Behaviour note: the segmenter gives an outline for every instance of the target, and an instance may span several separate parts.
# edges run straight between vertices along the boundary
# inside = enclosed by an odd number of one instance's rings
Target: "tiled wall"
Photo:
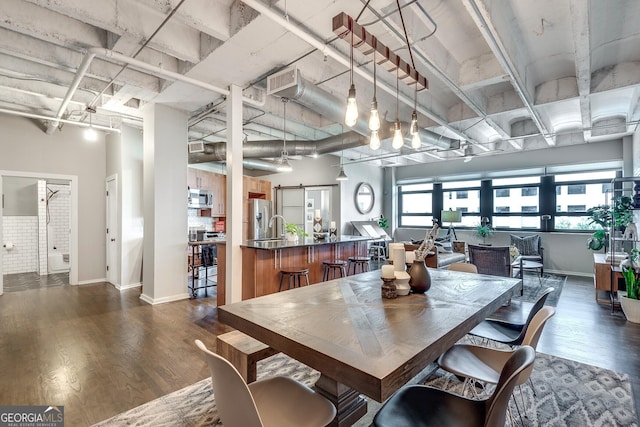
[[[3,274],[10,274],[32,272],[36,272],[38,267],[38,217],[34,216],[3,216],[3,232],[4,244],[9,243],[14,244],[13,248],[9,250],[3,247]]]
[[[70,226],[70,185],[65,185],[47,184],[48,191],[58,191],[49,199],[48,208],[49,219],[48,222],[48,248],[51,252],[54,248],[64,254],[69,254]]]
[[[38,182],[38,250],[39,248],[38,273],[45,276],[48,272],[47,243],[47,235],[46,212],[46,181],[40,179]]]
[[[198,227],[202,226],[207,230],[213,230],[213,217],[204,217],[198,216],[200,210],[194,209],[188,209],[188,227]]]

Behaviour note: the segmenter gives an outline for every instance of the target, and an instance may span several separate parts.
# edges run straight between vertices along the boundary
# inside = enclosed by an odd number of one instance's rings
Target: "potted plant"
[[[307,233],[305,233],[303,228],[296,224],[292,223],[286,223],[285,226],[286,240],[292,242],[298,241],[299,237],[307,236]]]
[[[628,320],[634,323],[640,323],[640,263],[639,258],[640,254],[640,250],[634,247],[629,255],[629,257],[620,264],[626,287],[626,295],[620,295],[620,303],[623,311],[627,319]]]
[[[614,199],[613,208],[608,205],[599,205],[588,209],[586,213],[590,216],[589,223],[599,225],[603,229],[596,230],[590,238],[587,243],[588,248],[595,251],[606,248],[608,239],[607,232],[616,229],[623,231],[627,226],[633,222],[633,199],[629,196],[616,196]]]
[[[484,224],[477,225],[475,229],[475,235],[478,237],[482,238],[483,243],[481,244],[485,245],[489,245],[487,243],[487,239],[492,236],[495,230],[491,225],[490,223],[482,223]]]

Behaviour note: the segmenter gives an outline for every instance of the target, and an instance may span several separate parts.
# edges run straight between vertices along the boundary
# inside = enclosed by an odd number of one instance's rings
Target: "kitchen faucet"
[[[274,222],[274,219],[279,218],[282,220],[283,226],[283,232],[281,236],[282,237],[284,237],[284,227],[286,223],[286,219],[281,215],[273,215],[270,219],[268,225],[269,228],[271,228]]]

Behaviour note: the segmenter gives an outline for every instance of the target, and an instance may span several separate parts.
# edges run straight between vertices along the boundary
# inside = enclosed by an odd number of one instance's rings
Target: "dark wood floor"
[[[218,322],[215,304],[215,289],[209,289],[209,297],[151,306],[139,300],[140,289],[131,289],[121,293],[108,284],[51,287],[4,294],[0,299],[0,405],[65,405],[66,425],[73,426],[89,425],[191,384],[208,376],[204,361],[193,343],[195,338],[213,346],[214,335],[230,330]],[[595,304],[591,279],[570,279],[564,289],[559,302],[557,315],[548,323],[538,347],[539,351],[627,373],[631,376],[637,408],[640,395],[640,364],[637,359],[640,348],[640,326],[626,322],[620,313],[612,316],[608,308]]]

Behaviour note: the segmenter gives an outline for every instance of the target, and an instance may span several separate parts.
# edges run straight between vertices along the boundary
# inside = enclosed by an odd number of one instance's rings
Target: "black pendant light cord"
[[[413,69],[417,71],[416,68],[412,52],[411,46],[410,46],[407,32],[402,12],[399,0],[396,0],[398,9],[398,13],[399,13],[405,37],[406,43],[408,48],[411,61]]]

